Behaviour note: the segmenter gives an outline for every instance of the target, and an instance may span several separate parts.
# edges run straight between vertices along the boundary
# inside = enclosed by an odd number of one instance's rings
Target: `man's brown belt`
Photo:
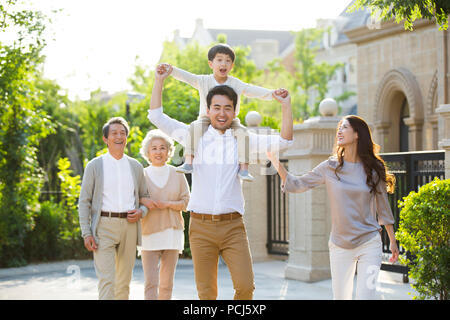
[[[196,213],[191,211],[189,215],[193,218],[205,220],[217,221],[232,220],[236,218],[238,218],[242,216],[240,213],[236,212],[229,213],[223,214],[219,214],[215,215],[211,214],[204,214]]]
[[[101,216],[106,217],[112,217],[123,218],[127,218],[128,213],[126,212],[107,212],[101,211]]]

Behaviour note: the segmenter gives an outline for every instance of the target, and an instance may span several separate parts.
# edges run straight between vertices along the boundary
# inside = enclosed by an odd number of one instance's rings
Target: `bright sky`
[[[54,79],[68,92],[70,98],[88,99],[90,91],[100,88],[111,93],[130,89],[127,79],[133,74],[136,63],[135,57],[139,56],[139,63],[154,67],[160,57],[163,40],[172,40],[174,30],[179,29],[182,37],[191,37],[195,27],[195,20],[201,17],[205,28],[281,30],[296,31],[306,27],[314,27],[318,18],[336,18],[351,1],[347,0],[229,0],[222,1],[205,0],[68,0],[35,0],[34,6],[47,13],[52,9],[64,9],[53,17],[53,23],[49,29],[51,36],[54,40],[49,40],[44,53],[47,57],[43,73],[47,78]]]

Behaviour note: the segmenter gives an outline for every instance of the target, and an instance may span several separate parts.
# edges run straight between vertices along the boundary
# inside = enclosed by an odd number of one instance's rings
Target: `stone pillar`
[[[375,127],[376,141],[379,141],[381,148],[380,152],[387,152],[391,151],[390,144],[392,144],[392,142],[388,140],[391,126],[391,122],[382,122],[380,121],[375,123]]]
[[[409,151],[419,151],[423,150],[422,141],[422,131],[423,121],[417,121],[417,119],[409,117],[411,118],[408,118],[404,119],[404,123],[409,127],[408,131],[409,135],[408,140],[409,147]]]
[[[285,273],[286,278],[312,282],[330,278],[330,271],[328,247],[328,241],[331,228],[331,221],[325,185],[318,187],[301,194],[289,193],[289,258]],[[335,116],[337,112],[337,103],[331,99],[325,99],[320,106],[321,116],[309,119],[302,124],[294,125],[294,146],[283,154],[283,158],[289,158],[289,170],[292,174],[301,175],[311,170],[331,155],[334,144],[337,125],[340,119]]]
[[[267,209],[267,177],[265,174],[265,164],[267,159],[265,155],[251,154],[250,159],[249,171],[255,179],[253,182],[243,182],[242,187],[245,203],[245,210],[244,219],[246,226],[248,239],[253,261],[256,262],[270,260],[270,256],[267,251]],[[278,132],[269,128],[259,126],[261,122],[262,118],[256,111],[250,111],[246,116],[246,122],[248,130],[260,134],[279,134]]]
[[[445,178],[450,180],[450,104],[443,104],[438,107],[435,112],[439,115],[439,148],[445,149]]]

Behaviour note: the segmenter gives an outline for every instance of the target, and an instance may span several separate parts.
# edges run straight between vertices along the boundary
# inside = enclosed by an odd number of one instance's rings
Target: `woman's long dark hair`
[[[381,178],[386,184],[387,192],[392,193],[394,192],[395,184],[395,176],[389,173],[383,159],[378,155],[380,148],[380,146],[373,142],[371,132],[366,122],[360,117],[354,115],[350,115],[343,118],[338,125],[338,130],[344,120],[348,121],[354,131],[358,133],[357,148],[357,154],[362,163],[367,176],[366,183],[369,187],[371,192],[375,192]],[[339,179],[338,172],[343,166],[344,162],[345,147],[341,147],[337,145],[337,133],[336,138],[334,155],[338,160],[338,165],[335,170],[335,174]],[[377,173],[377,178],[373,177],[373,171]]]

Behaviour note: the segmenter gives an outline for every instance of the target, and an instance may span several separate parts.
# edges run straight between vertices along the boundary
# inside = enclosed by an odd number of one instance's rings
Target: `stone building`
[[[422,20],[415,23],[414,31],[405,31],[403,25],[392,22],[381,22],[377,28],[370,29],[365,26],[356,27],[345,32],[350,41],[356,44],[357,50],[358,115],[362,116],[372,126],[376,141],[380,144],[383,152],[415,151],[439,149],[438,144],[440,139],[438,117],[436,110],[440,104],[449,104],[450,88],[449,78],[450,46],[449,31],[439,31],[435,21]]]
[[[445,149],[445,178],[450,178],[450,30],[441,32],[433,21],[424,20],[416,21],[414,31],[405,31],[402,23],[372,21],[368,13],[360,13],[360,21],[353,20],[349,28],[343,28],[349,45],[353,44],[356,51],[355,69],[356,73],[358,114],[364,118],[372,128],[375,141],[380,144],[382,152],[422,151],[441,149]],[[288,194],[289,236],[289,254],[285,277],[305,281],[314,281],[329,278],[330,274],[327,244],[331,225],[327,197],[324,186],[301,194]],[[330,155],[339,118],[322,116],[313,118],[294,126],[294,146],[284,153],[283,157],[288,160],[289,171],[297,175],[307,172]],[[267,224],[259,216],[261,211],[267,211],[267,201],[257,201],[265,188],[264,178],[258,177],[258,190],[249,187],[243,190],[249,203],[246,217],[252,253],[258,260],[272,258],[263,244],[267,239],[267,232],[260,231],[267,229]],[[254,165],[253,172],[256,176],[261,169]]]

